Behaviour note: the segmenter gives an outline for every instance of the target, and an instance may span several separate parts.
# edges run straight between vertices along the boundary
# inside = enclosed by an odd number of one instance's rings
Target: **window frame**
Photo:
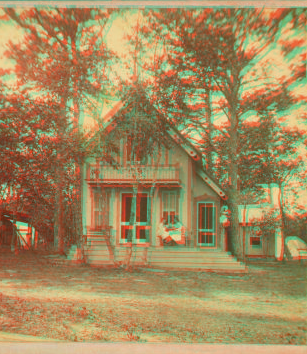
[[[166,227],[172,227],[175,223],[175,216],[177,216],[177,217],[180,222],[180,191],[178,190],[164,190],[163,192],[162,190],[161,202],[162,200],[161,207],[161,220],[165,221],[164,220],[164,212],[168,212]],[[172,195],[175,197],[174,208],[170,208],[170,196]],[[164,207],[165,203],[164,204],[165,196],[168,195],[168,211],[165,211]],[[173,224],[171,221],[172,215],[171,217],[170,213],[174,213],[173,216]],[[172,209],[174,210],[169,210]]]
[[[251,227],[249,237],[249,244],[252,249],[262,249],[263,247],[263,235],[261,229],[257,230],[253,227]],[[255,240],[259,240],[259,244],[253,244],[254,239]],[[257,236],[257,231],[261,233],[258,235]]]
[[[111,194],[110,191],[106,190],[103,191],[102,188],[97,187],[99,188],[92,188],[92,216],[91,229],[96,231],[100,231],[104,229],[105,228],[109,227],[110,221],[110,198]],[[105,194],[106,198],[106,205],[103,205],[103,194]],[[100,222],[96,223],[100,218]],[[98,213],[98,216],[96,216],[96,213]],[[98,200],[97,202],[97,198],[98,196]]]
[[[132,143],[132,139],[130,136],[127,136],[126,140],[125,138],[125,148],[124,150],[126,166],[138,166],[136,165],[142,166],[149,165],[152,163],[151,158],[150,156],[145,156],[142,161],[136,159],[136,155],[134,153],[132,157],[132,153],[131,147]]]

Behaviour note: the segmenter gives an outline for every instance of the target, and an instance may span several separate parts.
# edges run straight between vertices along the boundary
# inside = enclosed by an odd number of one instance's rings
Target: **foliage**
[[[89,95],[95,95],[102,90],[107,78],[108,63],[113,55],[107,50],[104,40],[104,30],[108,30],[107,26],[111,11],[106,9],[48,8],[35,7],[27,9],[17,10],[10,8],[3,9],[9,18],[22,28],[25,34],[22,42],[15,44],[10,41],[7,57],[15,61],[15,75],[17,79],[16,96],[20,98],[23,91],[31,98],[39,96],[42,101],[56,108],[56,112],[47,111],[52,124],[52,131],[48,133],[48,140],[52,140],[52,155],[48,156],[48,175],[52,176],[53,188],[48,195],[53,197],[55,206],[54,212],[55,234],[59,240],[59,251],[63,251],[63,240],[65,236],[64,223],[62,218],[64,214],[63,203],[74,202],[77,206],[74,211],[78,216],[75,221],[74,226],[77,239],[81,238],[82,231],[80,205],[81,200],[80,179],[80,165],[84,156],[84,139],[79,132],[79,118],[82,104],[87,100]],[[73,198],[69,196],[73,189]]]
[[[200,146],[205,155],[204,160],[227,191],[232,214],[233,235],[238,235],[238,226],[237,207],[239,200],[240,180],[248,180],[242,174],[240,158],[246,153],[257,155],[257,151],[250,151],[251,146],[246,144],[242,127],[244,120],[253,115],[260,116],[276,107],[279,111],[288,109],[296,103],[288,91],[293,83],[293,76],[281,76],[274,72],[272,63],[269,59],[271,51],[277,48],[288,35],[284,28],[289,21],[288,31],[298,31],[294,34],[299,40],[298,62],[291,61],[291,70],[296,73],[296,79],[302,79],[304,71],[302,63],[303,56],[304,30],[302,23],[305,15],[304,11],[290,11],[286,9],[216,9],[182,9],[152,10],[151,35],[146,31],[145,36],[159,40],[163,43],[165,50],[160,54],[162,63],[155,94],[162,110],[175,119],[181,117],[185,117],[182,123],[186,133]],[[236,253],[240,254],[240,240],[234,240]],[[288,51],[280,50],[285,59],[289,59]],[[271,174],[266,183],[274,182]],[[258,159],[249,159],[249,163],[255,163]],[[295,21],[296,16],[300,16],[299,21]],[[277,157],[272,154],[271,161]],[[256,164],[251,170],[258,169]],[[251,178],[250,183],[257,182]]]

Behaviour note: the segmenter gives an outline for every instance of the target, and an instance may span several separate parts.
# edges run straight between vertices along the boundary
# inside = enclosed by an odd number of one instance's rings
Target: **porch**
[[[110,246],[110,244],[103,235],[87,236],[87,246],[85,250],[86,261],[89,265],[96,266],[110,266],[118,264],[126,264],[130,258],[130,264],[134,266],[145,266],[155,268],[164,268],[176,270],[216,270],[228,272],[244,272],[246,269],[245,265],[238,261],[228,252],[218,249],[175,246],[169,247],[158,247],[152,246],[144,247],[139,247],[135,244],[133,247],[125,246]]]

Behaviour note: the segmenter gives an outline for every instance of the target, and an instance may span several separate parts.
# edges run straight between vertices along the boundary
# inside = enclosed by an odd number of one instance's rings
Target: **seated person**
[[[182,242],[182,235],[181,231],[182,229],[182,225],[179,221],[178,217],[175,217],[174,222],[173,224],[169,225],[167,225],[166,219],[162,219],[159,228],[159,234],[166,245],[174,245],[181,244]]]
[[[158,233],[162,238],[163,240],[169,236],[168,231],[166,229],[166,222],[162,217],[160,224],[159,223]]]

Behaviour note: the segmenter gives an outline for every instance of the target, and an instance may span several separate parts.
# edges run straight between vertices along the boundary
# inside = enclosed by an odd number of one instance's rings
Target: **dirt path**
[[[17,256],[1,252],[0,325],[0,331],[71,341],[131,341],[146,342],[251,343],[284,344],[306,344],[306,267],[291,264],[278,266],[260,265],[251,265],[248,274],[231,276],[222,274],[183,272],[147,272],[143,270],[135,270],[131,272],[115,269],[92,268],[88,266],[55,265],[52,261],[27,253]]]

